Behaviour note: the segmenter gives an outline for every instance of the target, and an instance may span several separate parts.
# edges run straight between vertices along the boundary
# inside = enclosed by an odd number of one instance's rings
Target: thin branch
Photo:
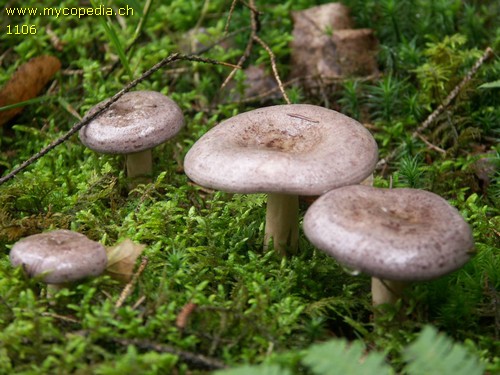
[[[291,103],[285,91],[276,66],[275,57],[274,53],[272,51],[267,44],[260,39],[256,34],[253,39],[256,41],[266,50],[270,57],[271,63],[271,65],[273,72],[281,93],[283,97],[287,104],[291,104]]]
[[[238,69],[233,69],[229,74],[224,81],[221,86],[221,90],[230,82],[236,73],[237,70],[242,68],[243,65],[250,55],[254,42],[254,38],[257,34],[258,16],[258,12],[254,12],[251,8],[250,11],[251,33],[244,51],[237,64]]]
[[[111,338],[111,340],[125,346],[133,345],[146,350],[153,350],[160,353],[170,353],[178,356],[180,360],[194,367],[202,369],[211,370],[224,369],[229,367],[222,362],[214,358],[212,358],[199,354],[177,349],[169,345],[152,342],[153,341],[134,339],[115,339]]]
[[[41,315],[44,316],[50,317],[61,320],[67,322],[77,324],[81,324],[81,322],[73,317],[69,316],[66,316],[50,312],[42,312]]]
[[[283,97],[287,104],[291,104],[291,103],[285,91],[276,66],[275,56],[270,47],[258,36],[259,22],[258,17],[260,13],[256,7],[254,0],[250,0],[248,4],[242,0],[241,1],[250,11],[251,30],[251,34],[246,46],[245,50],[237,65],[241,68],[242,66],[249,56],[253,47],[253,43],[254,41],[260,44],[266,51],[270,57],[273,74]],[[232,70],[221,86],[221,89],[225,87],[234,76],[237,70]],[[235,3],[233,1],[232,7]],[[229,18],[231,16],[230,12]]]
[[[210,64],[227,66],[239,69],[235,65],[207,58],[203,58],[196,55],[185,55],[177,53],[174,53],[159,62],[145,72],[138,78],[128,84],[107,101],[99,106],[95,113],[86,117],[81,121],[77,123],[65,134],[51,143],[33,156],[23,162],[16,168],[0,179],[0,185],[13,178],[20,172],[39,159],[44,156],[53,149],[63,143],[76,133],[83,127],[92,121],[107,109],[122,96],[143,81],[148,78],[154,73],[165,66],[176,61],[183,60],[207,63]]]
[[[253,0],[249,0],[248,4],[246,1],[242,0],[240,0],[243,5],[249,9],[254,13],[258,15],[260,13],[256,7],[255,5],[255,1]]]
[[[228,16],[224,30],[224,35],[227,35],[232,16],[234,12],[235,7],[238,0],[233,0],[230,7]]]
[[[249,29],[249,28],[250,27],[246,26],[231,32],[232,33],[226,34],[211,44],[205,47],[203,47],[198,50],[194,51],[193,55],[201,55],[207,52],[216,46],[229,39],[236,35],[237,35]],[[234,66],[238,68],[238,64]]]
[[[139,277],[145,269],[148,263],[148,258],[146,257],[142,257],[141,263],[131,279],[124,288],[115,304],[115,308],[118,308],[122,306],[126,298],[131,294],[133,286],[134,286],[137,281]]]
[[[305,81],[317,82],[319,79],[327,84],[336,84],[344,82],[351,79],[350,77],[335,76],[313,75],[307,75],[293,78],[283,83],[283,87],[289,87],[293,85],[298,82]],[[264,99],[269,96],[273,94],[281,91],[279,87],[275,87],[273,88],[254,96],[243,98],[245,99],[240,100],[240,103],[247,103],[256,101]],[[363,82],[371,81],[375,79],[378,75],[368,75],[370,76],[361,77],[357,78],[358,81]],[[320,86],[311,84],[308,86],[311,88],[317,88]]]
[[[429,141],[423,136],[421,134],[417,133],[416,136],[426,144],[429,148],[434,150],[440,153],[445,154],[446,154],[446,151],[443,149],[433,144]]]
[[[424,121],[412,134],[412,138],[418,138],[422,139],[420,133],[424,130],[428,128],[445,109],[456,97],[464,86],[469,82],[483,64],[488,60],[494,56],[493,50],[488,46],[481,57],[476,62],[459,84],[458,83],[455,87],[445,99]],[[384,158],[377,163],[377,169],[389,163],[401,149],[404,145],[400,145]],[[428,146],[427,142],[424,141]]]
[[[273,87],[273,88],[265,91],[259,94],[244,98],[239,101],[241,103],[249,103],[265,99],[278,92],[280,92],[280,88],[278,87]],[[283,87],[288,87],[301,80],[297,77],[283,83]]]
[[[434,121],[455,98],[459,93],[464,86],[468,83],[477,72],[482,65],[494,55],[493,50],[489,47],[487,47],[483,55],[480,57],[467,74],[458,85],[455,86],[455,87],[445,99],[426,119],[417,129],[414,133],[414,138],[418,132],[419,133],[428,128]]]

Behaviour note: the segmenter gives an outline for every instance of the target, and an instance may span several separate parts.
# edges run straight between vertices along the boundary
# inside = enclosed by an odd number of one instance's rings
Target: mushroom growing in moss
[[[14,267],[21,266],[29,277],[38,277],[48,285],[48,290],[56,291],[63,285],[86,277],[97,276],[103,273],[107,264],[107,257],[105,247],[97,242],[91,240],[82,234],[68,230],[56,230],[49,232],[33,235],[22,239],[15,243],[10,252],[10,261]]]
[[[354,185],[333,190],[322,196],[310,206],[304,218],[304,231],[308,239],[318,248],[335,258],[342,264],[354,270],[367,273],[372,276],[372,299],[375,306],[385,303],[394,303],[401,295],[403,288],[408,282],[434,279],[460,268],[469,260],[473,246],[473,239],[471,229],[456,209],[449,204],[446,200],[431,192],[415,189],[400,188],[396,189],[383,189],[359,185]]]
[[[202,186],[233,193],[268,193],[265,236],[265,249],[272,238],[276,250],[283,254],[296,251],[298,234],[298,195],[320,195],[334,188],[359,183],[371,174],[377,161],[377,145],[370,133],[358,122],[335,111],[314,105],[297,104],[272,106],[243,113],[224,121],[209,131],[196,142],[186,155],[184,169],[189,178]]]
[[[140,181],[142,177],[152,175],[152,158],[151,149],[176,135],[184,124],[182,111],[174,101],[159,92],[151,91],[136,91],[126,93],[99,116],[81,129],[79,135],[83,144],[94,151],[106,154],[126,154],[127,175],[130,179]],[[89,110],[89,115],[95,112],[99,105]],[[143,177],[142,181],[150,181]]]

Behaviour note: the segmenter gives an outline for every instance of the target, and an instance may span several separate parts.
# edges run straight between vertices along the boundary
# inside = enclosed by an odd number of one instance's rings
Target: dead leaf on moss
[[[128,238],[117,245],[106,249],[108,260],[108,264],[106,270],[106,274],[110,275],[113,278],[122,282],[128,282],[132,278],[136,261],[147,245],[144,245],[135,243]]]
[[[40,56],[32,59],[24,64],[14,73],[12,77],[0,91],[0,107],[14,104],[34,98],[39,94],[47,83],[51,80],[54,75],[61,67],[61,62],[55,56]],[[0,127],[7,122],[22,111],[22,106],[4,111],[0,111]]]

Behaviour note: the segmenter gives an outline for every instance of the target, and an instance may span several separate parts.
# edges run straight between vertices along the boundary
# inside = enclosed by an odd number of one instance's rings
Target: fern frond
[[[359,341],[355,341],[349,344],[347,340],[335,340],[320,344],[312,345],[301,362],[311,369],[314,374],[319,375],[376,375],[393,374],[392,369],[385,362],[384,356],[380,353],[373,352],[367,353],[364,344]]]
[[[466,348],[460,344],[454,342],[444,334],[440,334],[433,326],[426,326],[419,335],[418,339],[409,346],[403,354],[403,357],[408,363],[406,367],[407,373],[414,375],[442,375],[446,374],[455,375],[481,375],[484,371],[484,366],[468,352]]]
[[[277,365],[261,364],[262,365],[255,366],[247,365],[236,368],[225,370],[218,371],[214,372],[214,375],[253,375],[257,374],[262,375],[290,375],[293,373],[288,369],[283,368]]]

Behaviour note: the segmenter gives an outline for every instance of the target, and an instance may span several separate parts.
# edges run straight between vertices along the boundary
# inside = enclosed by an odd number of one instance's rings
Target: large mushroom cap
[[[60,284],[73,281],[87,277],[100,275],[105,269],[107,265],[107,256],[104,246],[97,242],[91,240],[82,234],[67,230],[55,230],[55,231],[29,236],[15,243],[10,253],[10,259],[13,266],[22,266],[30,277],[41,276],[46,283],[53,284]]]
[[[341,263],[351,268],[382,279],[405,281],[416,281],[436,278],[459,268],[468,261],[473,244],[471,229],[455,208],[449,205],[447,201],[434,193],[415,189],[380,189],[367,186],[358,185],[344,187],[331,191],[321,197],[311,205],[304,218],[304,230],[306,235],[315,246],[334,257]]]
[[[370,133],[358,122],[335,111],[318,106],[303,104],[271,106],[243,113],[224,121],[209,131],[197,141],[186,155],[184,167],[187,175],[194,181],[203,186],[234,193],[255,193],[259,192],[310,195],[318,195],[336,187],[358,183],[371,174],[377,161],[377,145]]]
[[[151,91],[137,91],[126,93],[99,116],[81,129],[79,133],[79,137],[84,145],[93,150],[101,153],[116,154],[134,153],[152,148],[162,143],[176,135],[184,123],[182,111],[174,101],[159,92]],[[89,116],[96,111],[99,105],[92,108],[88,113]]]

